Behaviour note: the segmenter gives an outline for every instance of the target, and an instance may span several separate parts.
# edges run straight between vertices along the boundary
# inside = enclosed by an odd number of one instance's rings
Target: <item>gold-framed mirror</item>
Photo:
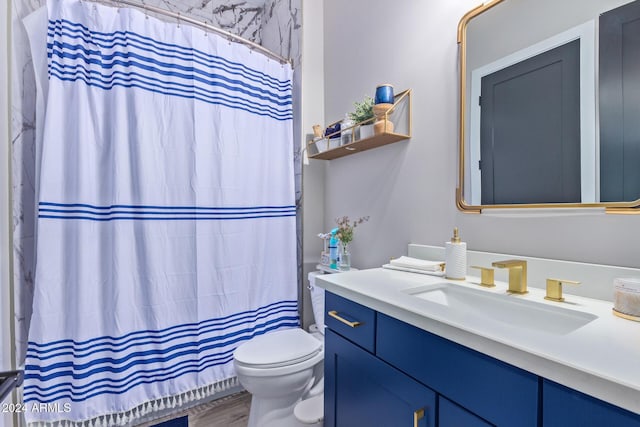
[[[640,0],[491,0],[469,11],[460,21],[458,28],[459,60],[459,120],[457,206],[462,212],[479,213],[484,209],[527,208],[602,208],[608,213],[640,214],[640,136],[637,142],[615,140],[623,133],[640,135],[640,119],[632,120],[640,111],[620,100],[615,110],[612,99],[624,98],[619,86],[629,81],[611,83],[612,79],[635,78],[639,88],[636,96],[640,99],[640,75],[621,71],[616,68],[618,62],[629,68],[640,64],[640,43],[629,52],[610,58],[616,49],[607,44],[612,38],[617,44],[618,28],[610,30],[608,22],[618,23],[620,15],[640,14]],[[640,23],[633,36],[640,40]],[[626,123],[618,130],[617,122]]]

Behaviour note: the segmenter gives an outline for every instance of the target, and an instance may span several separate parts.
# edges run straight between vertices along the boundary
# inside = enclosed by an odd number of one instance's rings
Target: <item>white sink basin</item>
[[[522,299],[517,296],[467,288],[459,285],[444,282],[405,290],[404,292],[421,299],[447,307],[468,319],[477,317],[477,322],[498,322],[515,328],[539,331],[556,335],[564,335],[581,327],[596,319],[596,315],[549,304]]]

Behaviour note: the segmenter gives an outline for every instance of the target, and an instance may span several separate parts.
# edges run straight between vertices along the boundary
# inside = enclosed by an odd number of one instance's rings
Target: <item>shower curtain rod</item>
[[[143,0],[142,4],[129,0],[81,0],[113,6],[120,7],[124,5],[134,7],[146,11],[155,13],[176,19],[178,23],[183,22],[191,24],[209,31],[217,33],[226,38],[234,40],[264,54],[269,57],[283,64],[288,63],[293,66],[292,60],[284,57],[254,42],[209,24],[184,16],[178,13],[157,7],[146,5]]]

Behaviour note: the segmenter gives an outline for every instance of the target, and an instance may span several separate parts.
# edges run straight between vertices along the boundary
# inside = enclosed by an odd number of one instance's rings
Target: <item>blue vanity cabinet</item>
[[[481,427],[494,425],[509,427],[538,427],[538,377],[527,372],[491,358],[334,294],[325,292],[326,323],[325,338],[325,427],[391,427],[402,426]]]
[[[150,427],[188,427],[188,416],[183,416],[178,418],[177,418],[156,424]]]
[[[334,310],[348,318],[347,323],[327,315],[325,338],[325,427],[394,427],[398,426],[477,427],[497,426],[504,427],[640,427],[640,414],[633,413],[561,385],[346,299],[326,292],[327,311]]]
[[[577,391],[548,380],[543,379],[543,427],[601,427],[605,426],[626,427],[640,427],[640,414],[633,413]]]
[[[439,394],[490,424],[509,427],[521,426],[538,427],[539,389],[539,379],[536,375],[513,366],[378,312],[376,340],[376,355],[400,370],[433,389]]]
[[[436,395],[432,390],[409,377],[328,328],[325,332],[325,413],[324,426],[329,427],[396,427],[401,426],[436,427]]]
[[[488,423],[442,396],[438,396],[438,403],[439,427],[492,427],[492,425]]]

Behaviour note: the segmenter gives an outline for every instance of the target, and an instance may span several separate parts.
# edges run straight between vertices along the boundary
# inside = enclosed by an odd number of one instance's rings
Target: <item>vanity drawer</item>
[[[543,427],[590,427],[611,426],[640,427],[640,414],[636,414],[556,383],[545,379],[543,383]]]
[[[527,426],[536,427],[538,423],[538,376],[480,353],[378,312],[376,342],[376,355],[453,402],[494,425],[503,426]]]
[[[325,325],[332,330],[347,339],[367,350],[373,353],[375,350],[375,339],[376,317],[375,311],[369,308],[329,292],[325,292]]]

